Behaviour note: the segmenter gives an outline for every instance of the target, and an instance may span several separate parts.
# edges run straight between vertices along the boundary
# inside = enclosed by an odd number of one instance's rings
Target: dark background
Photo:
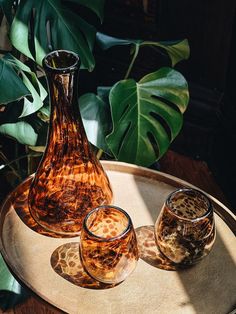
[[[234,76],[236,69],[236,13],[236,0],[200,0],[196,1],[182,0],[145,0],[141,1],[131,0],[107,0],[105,7],[105,18],[100,30],[110,35],[125,38],[136,38],[154,40],[177,40],[187,38],[190,46],[190,60],[180,62],[176,67],[186,78],[189,84],[190,96],[190,102],[184,117],[184,125],[182,131],[171,145],[171,149],[188,156],[206,161],[215,178],[233,207],[236,207],[236,160],[234,156],[236,141],[236,97],[234,91],[236,87]],[[124,47],[108,49],[105,53],[97,51],[97,63],[96,72],[101,84],[108,85],[124,77],[128,66],[129,54]],[[169,65],[169,59],[147,48],[143,48],[132,72],[132,77],[139,79],[145,74],[157,70],[160,66]]]

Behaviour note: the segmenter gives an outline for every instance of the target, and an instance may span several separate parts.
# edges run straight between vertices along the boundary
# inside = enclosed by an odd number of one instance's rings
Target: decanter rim
[[[81,60],[80,62],[80,57],[75,52],[63,49],[59,49],[61,50],[55,50],[49,53],[43,58],[42,63],[44,70],[47,71],[58,73],[58,74],[62,73],[68,73],[77,70],[80,66]],[[61,67],[55,67],[49,64],[49,60],[54,58],[52,57],[56,56],[54,57],[59,57],[60,55],[67,54],[69,58],[69,56],[73,56],[75,61],[67,66]]]

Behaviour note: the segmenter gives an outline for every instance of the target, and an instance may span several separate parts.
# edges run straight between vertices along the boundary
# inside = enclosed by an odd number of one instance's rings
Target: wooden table
[[[173,175],[190,183],[204,190],[213,196],[217,198],[223,203],[229,206],[222,192],[215,182],[212,174],[209,170],[206,163],[202,161],[198,161],[171,151],[169,151],[161,161],[161,171]],[[31,296],[27,298],[24,302],[3,313],[41,313],[64,313],[49,304],[32,292],[31,291]]]

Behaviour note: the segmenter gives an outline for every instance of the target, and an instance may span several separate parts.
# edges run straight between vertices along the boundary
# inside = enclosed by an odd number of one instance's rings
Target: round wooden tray
[[[114,203],[127,211],[130,215],[137,232],[140,256],[136,270],[122,283],[114,287],[97,282],[91,278],[84,272],[80,262],[78,249],[79,237],[69,238],[56,238],[55,235],[44,232],[32,219],[28,211],[27,202],[28,190],[31,178],[27,179],[8,197],[1,210],[0,225],[0,249],[6,261],[15,274],[28,286],[45,300],[68,313],[143,313],[217,313],[221,314],[230,312],[236,304],[236,238],[234,233],[236,229],[236,218],[223,204],[208,194],[214,203],[217,234],[216,242],[211,253],[197,265],[184,270],[177,270],[158,252],[153,235],[153,225],[168,194],[176,188],[191,185],[173,176],[120,162],[102,162],[112,183],[114,195]]]

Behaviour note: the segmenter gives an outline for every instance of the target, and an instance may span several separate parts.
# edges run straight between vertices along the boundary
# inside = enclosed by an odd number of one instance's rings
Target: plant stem
[[[101,149],[99,149],[96,156],[98,160],[99,159],[100,159],[103,153],[103,150]]]
[[[21,175],[16,171],[14,167],[11,166],[11,162],[12,164],[13,162],[14,161],[10,162],[8,160],[3,153],[4,152],[0,152],[0,156],[2,160],[7,164],[5,165],[0,165],[2,166],[1,169],[5,168],[5,166],[8,166],[19,180],[22,180]]]
[[[18,161],[22,159],[30,156],[33,157],[37,157],[41,155],[39,154],[29,154],[23,155],[9,162],[8,160],[2,152],[0,150],[0,155],[1,159],[5,162],[5,165],[1,165],[1,166],[0,170],[6,167],[9,167],[15,175],[17,177],[21,180],[22,180],[22,177],[21,176],[17,171],[11,164],[13,163],[17,163]]]
[[[130,64],[126,74],[124,78],[125,79],[127,79],[128,78],[133,66],[138,54],[139,50],[139,44],[136,44],[135,47],[135,51],[133,55],[133,57]]]

